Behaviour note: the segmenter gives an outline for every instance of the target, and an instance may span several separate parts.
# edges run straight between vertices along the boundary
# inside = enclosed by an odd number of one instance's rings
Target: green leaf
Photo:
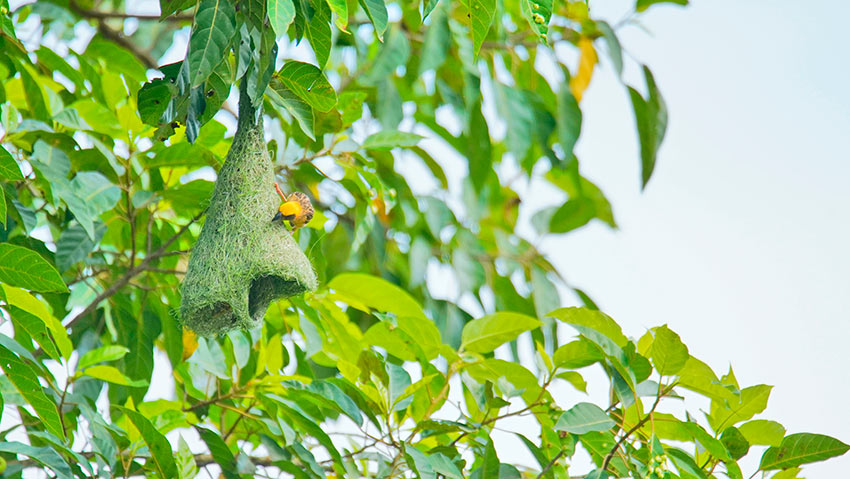
[[[483,456],[481,458],[481,465],[476,471],[476,479],[500,479],[500,462],[492,440],[490,439],[487,443]]]
[[[138,430],[143,440],[147,446],[151,456],[150,462],[153,466],[158,474],[163,478],[174,478],[178,477],[178,472],[171,447],[167,439],[153,426],[149,420],[139,413],[130,409],[118,406],[113,406],[123,412]]]
[[[716,375],[708,365],[694,357],[690,357],[687,361],[683,369],[679,371],[679,385],[683,387],[704,395],[715,400],[722,401],[735,399],[734,394],[729,390],[719,384],[719,380]]]
[[[409,294],[399,287],[380,278],[366,274],[352,273],[346,273],[335,276],[327,286],[347,300],[351,301],[349,305],[369,311],[364,307],[392,313],[400,317],[410,317],[423,320],[427,319],[421,307]]]
[[[578,390],[582,392],[587,393],[587,383],[582,376],[578,373],[574,371],[566,371],[555,375],[559,378],[567,381],[574,387]]]
[[[670,447],[665,449],[666,454],[671,458],[676,467],[679,471],[681,476],[686,477],[692,477],[698,479],[705,479],[706,475],[691,456],[686,452],[676,448]]]
[[[562,414],[555,425],[554,429],[580,435],[592,431],[608,431],[616,424],[603,410],[594,404],[585,402],[581,402]]]
[[[760,413],[766,408],[768,399],[773,386],[763,385],[757,385],[742,389],[737,400],[732,400],[722,403],[716,400],[712,400],[711,407],[710,422],[715,431],[721,430],[725,426],[731,426],[750,419],[756,414]]]
[[[602,356],[594,346],[586,340],[580,339],[571,342],[559,347],[552,356],[554,366],[567,369],[576,369],[588,366],[602,359]]]
[[[201,438],[209,449],[214,461],[221,466],[223,473],[227,479],[240,477],[234,473],[235,465],[235,457],[233,453],[229,448],[220,435],[220,434],[205,428],[196,426],[195,428],[198,432]]]
[[[31,366],[23,361],[10,350],[0,344],[0,366],[8,378],[19,392],[33,408],[37,415],[42,420],[45,427],[49,432],[60,438],[66,438],[56,405],[44,392],[38,380],[36,373]]]
[[[495,18],[496,0],[466,0],[465,2],[468,9],[473,42],[473,54],[476,58]]]
[[[359,0],[361,5],[369,18],[375,30],[377,37],[383,42],[383,36],[387,29],[388,23],[388,14],[384,0]]]
[[[553,0],[520,0],[520,8],[523,15],[528,21],[533,31],[545,42],[548,31],[548,25],[552,14],[553,4]]]
[[[7,219],[7,204],[5,198],[5,192],[0,190],[0,221],[5,227]]]
[[[11,305],[6,307],[15,326],[16,331],[20,328],[39,344],[44,352],[53,359],[59,361],[60,354],[48,332],[48,329],[43,321],[37,316],[17,307]]]
[[[335,25],[343,32],[347,32],[348,18],[349,17],[347,1],[345,0],[326,0],[331,10],[335,14],[334,21]]]
[[[129,351],[129,349],[120,345],[107,345],[87,352],[78,360],[77,369],[80,370],[100,362],[114,361],[123,358]]]
[[[622,76],[623,68],[622,47],[612,27],[606,21],[597,21],[596,26],[603,35],[603,38],[608,48],[609,55],[618,76]]]
[[[64,292],[68,290],[59,273],[55,268],[38,254],[26,248],[2,242],[0,246],[0,282],[37,292]]]
[[[639,92],[632,87],[628,87],[635,115],[640,142],[642,187],[646,186],[653,172],[658,152],[665,135],[668,117],[666,105],[657,87],[651,72],[645,65],[643,68],[648,90],[648,97],[644,98]]]
[[[644,11],[654,4],[665,3],[671,3],[683,6],[689,5],[689,0],[637,0],[635,9],[639,12]]]
[[[446,8],[439,8],[431,17],[431,22],[425,33],[424,41],[420,55],[419,70],[420,75],[425,72],[440,67],[446,60],[451,44],[451,34],[449,28],[448,17]]]
[[[725,447],[732,459],[737,460],[746,455],[750,448],[750,444],[742,433],[736,427],[727,427],[721,435],[720,440]]]
[[[582,113],[578,103],[570,90],[568,82],[564,82],[561,86],[557,98],[557,130],[558,140],[565,153],[569,157],[572,153],[580,135],[582,123]]]
[[[73,224],[62,232],[56,244],[56,254],[55,256],[57,269],[61,272],[67,271],[71,266],[85,259],[104,235],[106,231],[106,225],[99,222],[95,226],[95,236],[94,241],[90,238],[83,227],[78,223]]]
[[[545,317],[547,314],[560,307],[561,303],[557,289],[555,285],[549,278],[544,270],[537,266],[531,267],[531,286],[533,294],[532,296],[536,314],[539,317]]]
[[[132,380],[128,378],[115,367],[106,365],[95,365],[87,368],[83,371],[83,375],[123,386],[138,387],[143,387],[149,385],[148,381],[142,380]]]
[[[583,307],[570,307],[563,308],[550,312],[547,316],[555,318],[570,324],[585,326],[595,330],[609,338],[620,347],[624,347],[629,341],[627,337],[623,334],[621,328],[611,317],[600,311],[590,309]]]
[[[39,84],[33,77],[35,71],[28,66],[24,65],[19,70],[25,93],[27,104],[29,108],[31,116],[39,120],[50,123],[50,114],[46,103],[44,94]]]
[[[58,479],[74,479],[74,475],[68,463],[53,449],[49,447],[35,447],[15,441],[0,441],[0,452],[25,455],[29,457],[47,469],[53,472]]]
[[[318,111],[325,112],[330,111],[337,103],[336,93],[320,69],[312,64],[289,60],[276,75],[282,84],[296,95]]]
[[[20,169],[20,168],[10,153],[0,145],[0,178],[13,181],[24,179]]]
[[[73,347],[67,332],[63,324],[49,312],[44,303],[25,290],[8,285],[2,285],[2,289],[6,302],[10,305],[21,309],[38,317],[45,325],[50,332],[55,343],[63,357],[69,359],[73,351]]]
[[[287,88],[278,79],[273,78],[270,83],[266,93],[274,105],[287,111],[297,122],[301,129],[311,140],[315,140],[314,125],[315,120],[312,107]]]
[[[521,91],[499,83],[495,83],[495,100],[499,112],[506,123],[506,132],[505,143],[511,153],[519,160],[524,158],[531,147],[536,125],[534,114],[529,101]]]
[[[371,135],[364,141],[362,146],[364,149],[379,150],[390,150],[397,147],[415,147],[423,137],[419,135],[412,133],[393,130],[382,130]]]
[[[311,0],[299,0],[299,3],[305,23],[304,32],[315,54],[319,68],[324,68],[328,60],[330,53],[332,40],[330,23],[331,19],[331,11],[325,0],[316,0],[311,4]]]
[[[293,22],[296,13],[294,4],[292,0],[267,0],[268,16],[272,27],[278,37],[284,36],[289,26]]]
[[[759,470],[768,470],[792,468],[804,464],[817,462],[845,454],[850,449],[848,445],[835,438],[826,435],[807,433],[797,433],[785,437],[779,447],[770,447],[764,453],[761,459]]]
[[[653,361],[655,367],[661,375],[673,375],[679,372],[685,365],[689,357],[688,349],[681,341],[678,335],[665,325],[651,329],[653,340],[649,353],[649,356]]]
[[[786,430],[784,426],[777,422],[768,420],[752,420],[737,427],[751,445],[757,445],[780,446],[781,442],[785,435]]]
[[[195,23],[190,37],[187,57],[190,86],[195,87],[201,85],[205,82],[213,70],[227,54],[228,49],[235,32],[235,11],[232,3],[228,0],[201,0],[195,15]]]
[[[501,345],[518,337],[521,333],[538,328],[542,323],[536,319],[522,314],[505,312],[501,312],[475,319],[467,323],[463,328],[461,349],[472,352],[487,353],[492,351]]]
[[[155,79],[147,83],[137,92],[137,107],[139,116],[144,123],[153,126],[159,126],[161,117],[167,109],[172,98],[177,92],[175,86],[165,79]]]

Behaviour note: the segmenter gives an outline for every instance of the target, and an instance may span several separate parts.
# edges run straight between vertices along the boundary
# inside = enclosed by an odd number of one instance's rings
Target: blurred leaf
[[[382,130],[370,136],[364,141],[362,146],[364,149],[383,150],[389,150],[398,147],[415,147],[422,138],[421,136],[411,133],[392,130]]]
[[[520,8],[523,15],[528,21],[530,26],[545,43],[547,37],[549,20],[552,14],[553,4],[552,0],[532,1],[534,0],[520,0]]]
[[[582,113],[577,101],[570,90],[566,85],[562,85],[558,93],[557,102],[557,128],[558,140],[566,155],[571,155],[580,135],[582,123]]]
[[[225,477],[230,479],[239,477],[234,472],[236,463],[234,454],[222,439],[220,434],[205,428],[196,426],[195,428],[210,451],[214,461],[220,466]]]
[[[0,245],[0,281],[12,286],[16,286],[34,291],[47,292],[55,291],[60,292],[67,291],[67,287],[56,269],[39,255],[31,250],[19,246],[4,243]]]
[[[151,423],[147,418],[133,410],[117,406],[112,406],[123,412],[137,429],[148,448],[151,456],[150,464],[159,475],[164,478],[171,478],[178,477],[178,473],[176,464],[174,460],[172,449],[168,441]]]
[[[577,71],[569,81],[569,86],[573,96],[577,102],[580,102],[585,91],[589,85],[594,71],[594,67],[598,60],[592,39],[582,36],[578,41],[578,47],[580,51],[579,65]]]
[[[62,272],[66,271],[75,264],[85,259],[94,248],[97,243],[101,240],[106,231],[106,226],[102,223],[98,222],[95,226],[95,236],[94,241],[90,238],[82,226],[78,223],[70,225],[67,229],[62,232],[56,244],[56,264],[58,271]]]
[[[388,14],[384,0],[358,0],[366,13],[375,29],[375,32],[379,40],[383,41],[383,36],[387,29],[388,23]]]
[[[48,470],[54,473],[58,479],[74,479],[74,475],[70,467],[60,455],[55,450],[48,447],[35,447],[15,441],[0,441],[0,452],[25,455],[29,457]]]
[[[361,304],[378,310],[393,313],[400,317],[409,317],[427,320],[426,316],[417,302],[406,292],[397,286],[382,279],[371,275],[352,273],[346,273],[334,277],[327,286],[345,298],[352,300],[351,305],[356,307]]]
[[[107,345],[87,352],[81,356],[77,364],[77,369],[80,370],[100,362],[112,361],[123,358],[129,351],[126,347],[118,345]]]
[[[679,5],[685,6],[689,4],[689,0],[637,0],[635,9],[639,12],[644,11],[654,4],[665,3],[673,3]]]
[[[143,380],[132,380],[128,378],[115,367],[106,365],[95,365],[87,368],[83,371],[83,375],[97,379],[124,386],[139,387],[143,387],[148,385],[148,382]]]
[[[656,85],[650,70],[644,65],[643,69],[646,80],[648,92],[648,97],[644,98],[638,91],[631,87],[629,89],[636,120],[640,143],[642,186],[646,186],[654,170],[657,154],[665,135],[668,117],[666,105]]]
[[[628,343],[628,338],[623,334],[619,325],[609,316],[602,312],[581,307],[569,307],[559,309],[548,313],[547,316],[555,318],[567,323],[589,327],[601,333],[616,343],[618,346],[623,347]]]
[[[318,0],[314,2],[307,0],[300,0],[296,6],[300,8],[304,22],[304,32],[315,54],[317,61],[317,65],[321,70],[326,64],[330,55],[331,45],[331,28],[329,24],[331,20],[331,12],[330,8],[325,1]]]
[[[615,70],[619,76],[622,76],[623,68],[622,47],[612,27],[606,21],[599,21],[595,24],[602,34],[608,49],[611,60]]]

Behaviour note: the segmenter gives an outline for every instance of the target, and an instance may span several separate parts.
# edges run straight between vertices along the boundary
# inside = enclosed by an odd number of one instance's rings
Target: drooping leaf
[[[58,479],[74,479],[74,475],[71,468],[68,464],[55,450],[50,447],[35,447],[15,441],[0,441],[0,452],[25,455],[55,474]]]
[[[361,5],[366,13],[375,29],[376,34],[381,41],[383,41],[383,36],[387,29],[388,23],[388,14],[384,0],[359,0]]]
[[[104,365],[95,365],[87,368],[83,371],[83,375],[123,386],[140,387],[148,386],[148,381],[142,380],[132,380],[127,377],[116,368],[112,366]]]
[[[654,170],[658,152],[665,135],[667,124],[667,110],[666,105],[657,87],[652,72],[644,65],[644,73],[647,85],[648,95],[645,99],[635,88],[629,87],[629,91],[635,115],[640,144],[642,187],[646,186]]]
[[[216,66],[226,54],[236,30],[235,11],[232,2],[225,0],[201,0],[195,16],[195,23],[190,37],[187,57],[190,86],[195,87],[203,84]]]
[[[580,135],[582,122],[582,114],[578,103],[569,88],[563,84],[558,93],[557,102],[557,131],[558,139],[565,154],[571,154]]]
[[[13,180],[11,181],[22,180],[23,178],[20,168],[10,153],[0,145],[0,179]]]
[[[81,356],[77,364],[77,369],[84,369],[89,366],[102,362],[113,361],[123,358],[129,351],[126,347],[119,345],[108,345],[89,351]]]

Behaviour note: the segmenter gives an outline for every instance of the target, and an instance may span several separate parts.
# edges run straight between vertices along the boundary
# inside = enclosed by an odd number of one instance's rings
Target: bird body
[[[305,225],[313,218],[314,210],[309,198],[306,194],[299,192],[293,192],[287,197],[281,190],[279,186],[275,183],[275,188],[283,201],[272,221],[280,220],[289,222],[292,228],[292,232]]]

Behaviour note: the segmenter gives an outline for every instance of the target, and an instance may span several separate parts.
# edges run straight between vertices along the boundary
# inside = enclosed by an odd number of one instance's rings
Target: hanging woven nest
[[[242,90],[238,127],[231,147],[219,172],[202,231],[190,257],[187,273],[182,285],[181,317],[184,325],[202,336],[214,336],[237,328],[250,329],[259,326],[271,301],[296,295],[317,288],[317,279],[312,265],[281,222],[271,222],[279,205],[279,198],[275,191],[274,169],[264,141],[262,115],[257,114]]]

